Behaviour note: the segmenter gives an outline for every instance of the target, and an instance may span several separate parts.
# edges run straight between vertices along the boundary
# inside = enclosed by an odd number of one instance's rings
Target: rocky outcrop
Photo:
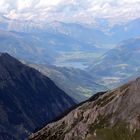
[[[64,117],[61,119],[53,123],[49,124],[39,131],[35,133],[30,136],[29,140],[81,140],[89,137],[89,140],[95,139],[99,136],[103,136],[99,138],[103,140],[109,139],[114,140],[116,135],[116,138],[121,139],[120,137],[123,136],[124,138],[127,137],[126,139],[131,138],[130,140],[132,140],[132,135],[137,137],[133,140],[138,140],[139,136],[134,134],[137,133],[140,127],[140,78],[138,78],[134,81],[132,81],[120,87],[110,91],[103,94],[98,94],[94,96],[83,104],[79,106]],[[133,132],[131,136],[130,136],[131,132]],[[107,133],[110,132],[109,134]],[[103,135],[106,134],[108,135]]]

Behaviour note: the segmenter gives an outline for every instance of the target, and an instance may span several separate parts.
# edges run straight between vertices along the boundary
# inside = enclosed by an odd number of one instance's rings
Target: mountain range
[[[98,57],[102,56],[106,52],[111,48],[112,48],[121,41],[140,36],[139,28],[140,18],[136,19],[124,24],[117,25],[110,27],[105,24],[104,26],[94,25],[83,24],[77,23],[67,23],[59,21],[55,21],[43,23],[38,24],[37,22],[29,21],[11,20],[3,16],[0,16],[1,26],[0,24],[1,33],[0,52],[7,52],[16,57],[20,59],[25,59],[26,61],[30,61],[42,64],[50,63],[59,66],[70,66],[84,69],[88,65],[94,60]]]
[[[26,20],[10,19],[0,14],[0,53],[0,68],[0,139],[5,140],[22,140],[26,138],[33,132],[35,132],[29,138],[29,140],[117,140],[139,140],[140,133],[140,111],[139,107],[140,103],[139,95],[140,91],[140,77],[133,81],[128,81],[140,76],[140,32],[139,28],[140,22],[140,18],[126,22],[109,26],[108,22],[104,19],[97,19],[103,25],[93,24],[85,24],[77,22],[72,23],[57,21],[45,22]],[[66,6],[62,4],[63,9]]]
[[[139,95],[140,93],[140,77],[135,80],[127,83],[117,88],[107,92],[98,93],[92,97],[88,100],[78,105],[75,109],[71,110],[57,120],[47,125],[43,128],[37,132],[32,134],[29,138],[29,140],[54,140],[52,139],[59,140],[114,140],[139,140],[140,133],[140,107],[139,109],[140,101]]]
[[[43,32],[55,34],[62,34],[79,41],[82,42],[93,45],[95,44],[99,45],[104,46],[103,43],[106,44],[115,44],[123,40],[127,40],[125,39],[136,37],[140,35],[139,29],[140,19],[140,18],[137,18],[128,22],[121,24],[115,24],[114,26],[110,26],[107,20],[98,18],[96,20],[97,23],[92,25],[93,24],[83,24],[76,22],[71,22],[73,23],[68,22],[64,22],[56,20],[54,20],[50,22],[40,22],[40,23],[29,20],[11,20],[10,18],[6,18],[5,16],[0,15],[0,20],[1,22],[0,29],[9,31],[13,31],[25,33],[39,33]]]
[[[43,75],[36,70],[23,64],[17,60],[6,53],[1,53],[0,56],[0,139],[5,140],[22,140],[26,137],[35,129],[54,119],[56,117],[72,106],[76,104],[76,101],[67,95],[64,91],[60,89],[47,77]]]

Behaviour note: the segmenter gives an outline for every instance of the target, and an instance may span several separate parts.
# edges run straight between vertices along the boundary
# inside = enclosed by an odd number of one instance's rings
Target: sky
[[[5,17],[16,20],[31,20],[40,22],[47,21],[53,21],[55,20],[67,22],[74,22],[89,23],[93,23],[98,20],[104,21],[105,20],[111,24],[115,24],[120,23],[127,22],[140,17],[140,0],[0,0],[0,11],[1,15],[5,16]]]

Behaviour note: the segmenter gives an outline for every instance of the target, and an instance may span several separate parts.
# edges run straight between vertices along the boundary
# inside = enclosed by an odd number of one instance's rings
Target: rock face
[[[55,85],[51,80],[34,69],[22,64],[17,60],[6,53],[2,53],[1,55],[0,53],[0,139],[7,140],[21,140],[28,136],[27,135],[36,128],[42,126],[46,121],[46,123],[52,120],[53,119],[65,110],[74,105],[75,105],[75,103],[72,98],[71,98]]]
[[[111,91],[109,91],[105,93],[99,93],[95,95],[89,100],[88,100],[84,103],[73,110],[64,117],[61,119],[53,123],[49,124],[39,131],[35,133],[30,136],[29,140],[83,140],[81,139],[90,140],[100,140],[98,139],[105,140],[120,140],[124,139],[131,140],[139,140],[140,132],[139,134],[140,128],[140,78],[138,78],[134,81],[132,81],[122,86]]]

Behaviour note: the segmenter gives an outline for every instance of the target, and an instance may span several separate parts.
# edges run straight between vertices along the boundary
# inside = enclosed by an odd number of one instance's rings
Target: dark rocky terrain
[[[109,91],[105,93],[98,93],[75,109],[70,112],[64,117],[57,121],[49,124],[39,131],[35,133],[30,136],[29,140],[139,140],[140,136],[140,82],[140,78],[135,79],[137,80],[131,81],[113,90]]]
[[[32,130],[33,131],[36,128],[42,126],[43,124],[48,122],[52,120],[65,110],[69,108],[74,105],[75,105],[75,103],[72,98],[68,96],[65,92],[60,89],[47,77],[43,75],[36,70],[25,65],[20,62],[6,53],[1,53],[0,56],[0,139],[3,140],[21,140],[28,136]]]

